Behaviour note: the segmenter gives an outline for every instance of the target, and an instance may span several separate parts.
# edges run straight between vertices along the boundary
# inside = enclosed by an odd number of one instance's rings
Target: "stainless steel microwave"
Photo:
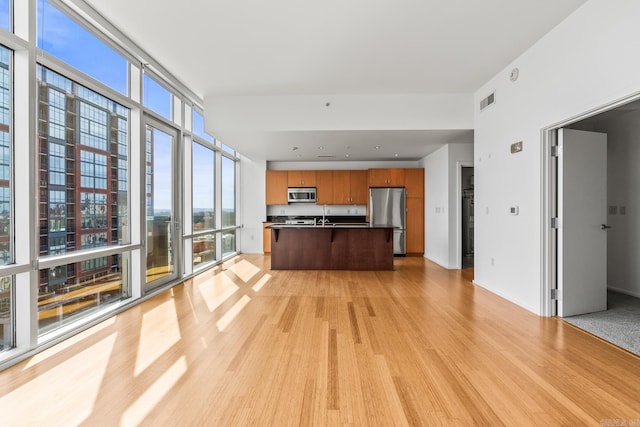
[[[288,188],[288,203],[316,203],[316,188]]]

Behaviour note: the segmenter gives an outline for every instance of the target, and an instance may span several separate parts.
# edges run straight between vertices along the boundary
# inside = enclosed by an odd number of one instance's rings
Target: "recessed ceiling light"
[[[350,154],[345,154],[345,157],[348,157],[346,158],[350,157]]]
[[[394,156],[397,157],[399,156],[398,153],[394,153]]]
[[[324,150],[324,146],[318,146],[318,148],[317,146],[318,150]]]
[[[380,150],[381,146],[378,145],[374,147],[374,149],[379,150]]]

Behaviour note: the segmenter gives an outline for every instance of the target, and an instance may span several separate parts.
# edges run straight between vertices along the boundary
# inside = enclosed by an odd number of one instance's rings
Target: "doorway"
[[[177,131],[151,119],[147,117],[145,125],[145,168],[146,172],[145,185],[146,227],[146,271],[145,292],[174,280],[178,277],[177,251],[179,239],[180,229],[176,214],[178,210],[175,190],[177,179]]]
[[[474,167],[461,166],[461,188],[460,188],[462,200],[461,201],[462,210],[461,221],[461,258],[461,265],[462,269],[474,267]]]
[[[551,146],[555,145],[560,127],[570,130],[602,133],[607,135],[606,162],[606,198],[602,208],[604,212],[599,231],[606,235],[604,262],[604,291],[607,301],[602,311],[568,317],[567,321],[593,334],[629,350],[633,349],[620,343],[614,335],[606,334],[607,329],[616,332],[625,331],[625,338],[634,335],[640,337],[640,270],[636,268],[636,261],[640,253],[640,223],[637,215],[640,210],[640,173],[636,166],[640,161],[640,104],[637,98],[623,100],[589,113],[553,128],[546,129],[544,149],[546,159],[553,159]],[[565,316],[558,308],[558,304],[566,303],[568,299],[581,298],[581,294],[574,296],[562,293],[557,281],[556,273],[568,268],[562,257],[561,250],[552,220],[557,212],[561,189],[556,188],[559,172],[552,160],[544,164],[545,188],[545,216],[543,223],[549,232],[545,233],[544,248],[545,285],[543,291],[543,314]],[[635,307],[634,322],[628,322],[629,307]],[[593,176],[590,172],[581,174],[583,180]],[[563,228],[563,217],[558,217],[558,227]],[[555,292],[560,302],[553,299]],[[586,261],[582,259],[580,265],[585,265]],[[565,191],[571,191],[571,187],[566,187]]]

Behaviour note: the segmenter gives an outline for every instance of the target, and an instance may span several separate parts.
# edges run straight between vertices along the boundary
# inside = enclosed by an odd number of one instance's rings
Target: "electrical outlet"
[[[354,215],[355,213],[357,216],[358,212],[358,209],[355,209],[354,211]]]
[[[490,263],[492,267],[495,266],[495,261],[493,257],[491,258],[490,259]]]
[[[352,212],[351,211],[350,209],[347,209],[347,213],[348,215]]]

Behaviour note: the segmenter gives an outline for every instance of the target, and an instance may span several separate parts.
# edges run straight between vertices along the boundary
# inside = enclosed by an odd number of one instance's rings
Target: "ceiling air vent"
[[[485,98],[481,100],[480,105],[480,109],[481,111],[487,107],[495,103],[495,92],[494,92]]]
[[[320,158],[334,158],[337,156],[333,155],[320,155],[316,157]]]

